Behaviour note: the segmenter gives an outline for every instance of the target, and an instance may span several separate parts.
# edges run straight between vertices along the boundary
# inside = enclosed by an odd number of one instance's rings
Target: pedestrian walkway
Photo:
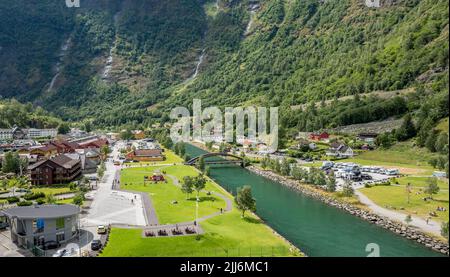
[[[383,216],[395,221],[400,222],[404,222],[407,215],[406,214],[390,210],[389,210],[378,205],[371,200],[360,191],[356,190],[355,193],[359,198],[360,202],[370,208],[372,212],[380,216]],[[441,235],[441,225],[437,222],[430,220],[427,224],[427,221],[423,219],[416,216],[411,216],[412,220],[409,225],[417,228],[424,232],[439,236]]]

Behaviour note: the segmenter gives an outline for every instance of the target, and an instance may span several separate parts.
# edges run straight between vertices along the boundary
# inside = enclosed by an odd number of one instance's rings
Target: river
[[[255,174],[238,166],[220,166],[211,168],[211,177],[221,186],[234,194],[237,188],[246,185],[251,185],[253,195],[257,202],[257,214],[271,227],[299,248],[309,256],[322,257],[360,257],[367,256],[366,246],[371,243],[376,243],[379,247],[380,255],[384,257],[416,257],[443,256],[431,250],[420,244],[406,239],[382,228],[351,215],[341,210],[327,205],[322,202],[304,195],[270,180]],[[194,157],[207,152],[189,144],[186,147],[186,151],[189,156]]]

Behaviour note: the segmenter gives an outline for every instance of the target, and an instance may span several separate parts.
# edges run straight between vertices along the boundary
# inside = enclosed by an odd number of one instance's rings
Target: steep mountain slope
[[[326,127],[365,122],[417,111],[425,103],[446,103],[448,98],[448,2],[444,0],[383,0],[381,8],[368,8],[363,0],[138,0],[84,1],[80,9],[67,9],[62,1],[17,1],[7,0],[0,3],[0,95],[35,102],[69,120],[88,120],[100,126],[141,125],[147,126],[156,121],[166,121],[168,112],[174,105],[190,105],[193,98],[201,98],[205,105],[227,105],[254,104],[280,106],[282,110],[282,124],[286,129],[314,130]],[[406,89],[411,92],[404,96],[380,100],[366,96],[361,99],[332,102],[331,108],[324,104],[318,108],[308,105],[302,110],[291,110],[290,106],[328,100],[375,91],[396,91]],[[448,108],[438,111],[439,116],[448,116]]]

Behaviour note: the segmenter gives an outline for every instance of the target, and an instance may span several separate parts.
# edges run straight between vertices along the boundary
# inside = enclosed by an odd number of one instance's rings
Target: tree
[[[348,197],[350,197],[354,195],[354,190],[349,181],[346,181],[343,187],[343,196]]]
[[[206,165],[203,156],[201,156],[198,161],[198,166],[200,170],[200,171],[204,172],[205,170]]]
[[[436,152],[436,146],[438,137],[438,133],[434,130],[431,130],[427,137],[425,142],[425,146],[428,150],[432,152]]]
[[[336,190],[336,180],[335,176],[333,172],[331,172],[327,179],[326,185],[327,187],[327,191],[331,192],[335,192]]]
[[[449,222],[443,222],[441,226],[441,235],[447,239],[448,242],[449,238]]]
[[[90,121],[87,121],[84,125],[84,130],[88,133],[90,133],[92,130],[92,126]]]
[[[245,214],[246,211],[250,211],[255,212],[256,210],[256,201],[252,196],[251,186],[245,186],[242,188],[238,189],[237,194],[235,200],[237,207],[242,213],[241,217],[244,218]]]
[[[53,194],[48,194],[47,193],[46,198],[45,200],[47,204],[56,204],[57,200],[56,202],[56,199]]]
[[[132,140],[134,137],[133,132],[132,134],[131,130],[127,129],[123,131],[120,134],[120,138],[123,140]]]
[[[84,200],[85,200],[84,194],[82,193],[78,193],[73,199],[73,204],[79,206],[81,206],[82,205]]]
[[[437,194],[438,193],[440,189],[437,182],[437,178],[433,177],[435,178],[429,178],[427,181],[428,185],[425,189],[425,193],[429,194],[430,198],[432,199],[433,194]]]
[[[21,164],[20,158],[18,153],[16,152],[7,152],[4,157],[2,163],[2,171],[5,173],[16,173],[20,172]]]
[[[189,195],[193,193],[194,182],[194,178],[190,176],[186,176],[183,178],[183,182],[181,187],[181,191],[186,194],[186,199],[188,199]]]
[[[107,157],[110,152],[110,150],[108,146],[106,145],[105,145],[101,147],[100,151],[102,158],[103,161],[106,160]]]
[[[290,165],[289,161],[285,158],[283,158],[280,166],[280,173],[284,176],[289,176],[290,174]]]
[[[197,193],[197,202],[199,199],[199,195],[200,191],[204,189],[206,184],[206,180],[202,174],[201,174],[194,178],[193,186],[195,190]]]
[[[97,170],[97,174],[100,180],[101,179],[102,179],[106,170],[106,168],[105,163],[102,162],[98,168]]]
[[[69,124],[65,123],[61,123],[58,127],[58,134],[66,134],[70,132],[70,128]]]
[[[388,148],[392,146],[393,142],[393,140],[390,133],[383,133],[377,137],[375,142],[376,144],[377,145],[383,148]]]
[[[416,129],[414,124],[412,120],[412,116],[408,113],[404,118],[403,122],[399,129],[396,132],[396,139],[399,141],[405,141],[415,136],[416,134]]]

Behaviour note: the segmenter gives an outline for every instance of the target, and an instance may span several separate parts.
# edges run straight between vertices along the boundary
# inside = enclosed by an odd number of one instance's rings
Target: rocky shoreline
[[[438,240],[422,232],[400,223],[359,208],[347,203],[343,203],[331,197],[326,196],[308,188],[306,185],[302,185],[297,181],[278,175],[270,171],[265,171],[252,166],[247,167],[247,169],[254,173],[272,180],[292,189],[294,189],[308,196],[312,197],[325,203],[328,205],[338,208],[360,218],[382,227],[410,240],[420,243],[433,250],[448,256],[449,254],[449,247],[448,243]]]

